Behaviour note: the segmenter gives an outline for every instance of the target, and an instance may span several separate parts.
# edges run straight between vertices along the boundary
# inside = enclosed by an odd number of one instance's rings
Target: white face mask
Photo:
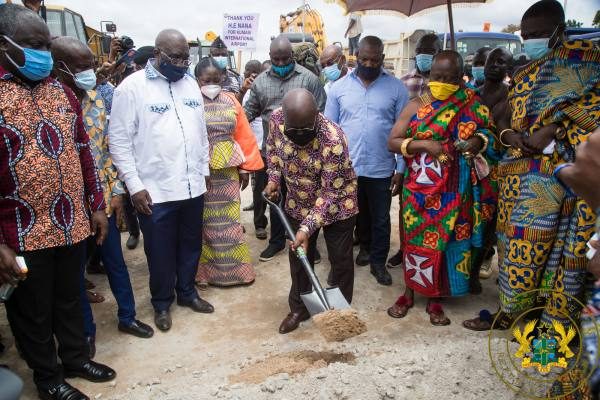
[[[213,100],[218,96],[222,89],[220,85],[216,85],[212,84],[214,85],[205,85],[200,88],[203,95]]]

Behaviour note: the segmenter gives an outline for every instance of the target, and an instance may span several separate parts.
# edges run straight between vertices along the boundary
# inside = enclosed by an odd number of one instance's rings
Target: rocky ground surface
[[[105,276],[93,275],[89,277],[97,286],[97,291],[106,297],[106,302],[92,306],[98,327],[96,361],[111,365],[118,373],[117,379],[111,383],[95,384],[77,379],[69,381],[95,399],[153,399],[160,400],[209,399],[435,399],[519,399],[494,373],[488,353],[488,333],[468,331],[461,326],[462,320],[476,315],[481,308],[495,309],[497,302],[496,275],[483,282],[483,295],[447,300],[446,311],[453,324],[446,327],[432,327],[425,311],[426,300],[419,297],[406,318],[399,320],[388,317],[386,311],[404,288],[401,270],[391,270],[394,282],[391,287],[379,286],[369,272],[368,267],[356,267],[354,306],[368,326],[369,332],[341,343],[326,343],[310,319],[292,334],[280,335],[276,330],[288,311],[287,296],[290,283],[287,254],[283,252],[269,263],[258,263],[258,255],[267,243],[254,238],[251,212],[243,212],[242,217],[257,272],[256,282],[249,286],[226,289],[212,288],[200,294],[215,306],[216,312],[210,315],[195,314],[189,309],[172,306],[173,328],[167,333],[157,332],[152,339],[138,339],[118,332],[116,326],[116,305]],[[124,250],[136,296],[138,318],[152,325],[153,315],[149,300],[147,268],[143,251],[140,245],[135,251]],[[0,363],[7,364],[25,380],[26,390],[23,399],[37,399],[29,370],[16,353],[2,307],[0,311],[0,330],[9,349],[0,359]],[[319,245],[324,261],[316,267],[323,283],[329,267],[322,237]],[[397,207],[393,206],[393,232],[397,232]],[[243,194],[242,204],[247,205],[252,199],[247,189]],[[390,255],[396,251],[399,241],[394,233]]]

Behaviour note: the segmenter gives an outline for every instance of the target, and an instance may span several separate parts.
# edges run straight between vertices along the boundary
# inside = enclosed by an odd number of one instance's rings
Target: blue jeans
[[[99,255],[104,265],[111,290],[114,296],[118,306],[118,322],[128,325],[134,322],[136,314],[135,309],[135,301],[127,266],[124,259],[121,244],[121,235],[117,227],[115,214],[108,219],[108,233],[104,243],[98,247]],[[85,267],[83,267],[81,276],[82,296],[82,303],[84,315],[84,329],[86,336],[95,336],[96,329],[93,318],[92,311],[85,292],[84,275],[84,271]]]
[[[389,251],[390,245],[391,223],[390,217],[391,199],[391,178],[378,178],[358,177],[358,200],[359,212],[356,227],[361,248],[370,252],[370,264],[376,266],[385,265]]]
[[[154,204],[151,215],[138,214],[144,241],[144,249],[149,267],[151,302],[156,312],[167,311],[174,300],[174,292],[176,292],[178,301],[187,302],[191,301],[198,297],[195,287],[195,279],[202,247],[202,224],[204,201],[204,195],[192,199]]]

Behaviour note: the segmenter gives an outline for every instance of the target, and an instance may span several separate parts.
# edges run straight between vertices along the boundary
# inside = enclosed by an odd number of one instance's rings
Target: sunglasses
[[[284,133],[289,134],[302,134],[307,133],[314,132],[317,124],[317,119],[316,117],[312,127],[308,128],[309,127],[302,128],[298,128],[288,127],[286,123],[284,121]]]
[[[168,60],[171,64],[175,65],[179,65],[183,66],[188,67],[191,65],[191,61],[189,59],[189,55],[187,58],[175,57],[170,56],[163,51],[159,49],[160,54]]]

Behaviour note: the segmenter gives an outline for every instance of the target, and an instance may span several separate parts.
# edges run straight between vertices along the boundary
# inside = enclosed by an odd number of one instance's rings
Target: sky
[[[165,0],[47,0],[46,4],[61,4],[81,14],[87,24],[99,30],[100,21],[111,20],[118,26],[117,34],[130,36],[138,47],[154,43],[155,36],[163,28],[176,28],[190,39],[203,38],[207,31],[213,31],[219,35],[222,31],[223,14],[260,13],[258,37],[259,46],[252,56],[261,60],[267,59],[270,38],[279,34],[279,15],[293,11],[302,4],[302,0]],[[510,23],[518,24],[524,11],[536,0],[495,0],[487,4],[470,7],[454,6],[455,31],[481,31],[484,22],[491,22],[491,31],[497,32]],[[393,15],[367,15],[362,18],[364,35],[371,34],[386,39],[398,39],[403,32],[409,33],[417,29],[432,29],[439,32],[447,30],[447,10],[443,8],[421,16],[406,18]],[[338,5],[326,3],[325,0],[307,0],[308,4],[320,13],[324,21],[328,42],[344,41],[343,35],[347,26],[347,19]],[[575,19],[584,23],[584,26],[590,26],[595,13],[600,7],[600,0],[559,0],[567,3],[566,14],[567,19]],[[248,60],[251,54],[244,54],[244,60]]]

